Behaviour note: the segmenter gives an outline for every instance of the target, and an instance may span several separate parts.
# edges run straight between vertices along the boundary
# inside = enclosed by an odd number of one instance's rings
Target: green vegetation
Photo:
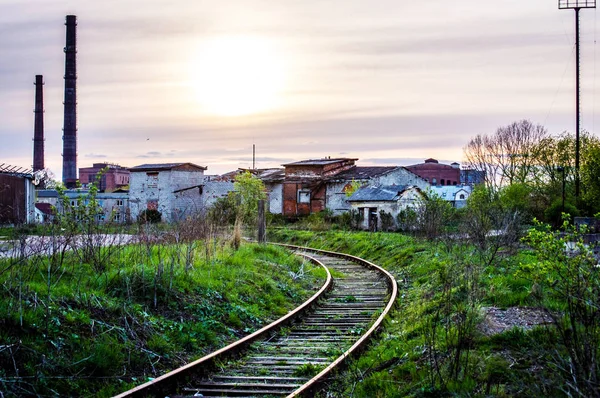
[[[93,188],[74,203],[63,195],[54,222],[37,228],[35,237],[27,237],[28,230],[19,227],[9,231],[12,241],[2,242],[13,255],[0,258],[0,390],[4,395],[110,396],[165,373],[249,333],[284,314],[312,295],[314,287],[322,283],[325,276],[323,271],[277,247],[232,243],[231,231],[211,224],[200,215],[186,219],[172,226],[151,223],[150,219],[133,227],[138,230],[135,235],[118,234],[116,226],[103,223],[96,196],[97,190]]]
[[[352,397],[524,396],[585,396],[595,396],[584,386],[592,386],[599,369],[586,368],[575,374],[581,376],[576,386],[569,366],[572,362],[570,354],[576,344],[564,340],[573,335],[554,327],[539,326],[532,329],[509,328],[498,333],[486,332],[485,308],[532,308],[543,314],[551,310],[566,327],[574,319],[568,312],[572,305],[552,291],[562,270],[538,267],[553,258],[549,249],[532,245],[540,254],[530,250],[507,250],[491,237],[479,246],[470,241],[446,239],[427,241],[400,234],[333,231],[325,232],[297,231],[280,229],[270,231],[270,239],[283,242],[345,252],[362,257],[382,266],[394,274],[399,283],[399,297],[393,314],[387,321],[379,339],[368,348],[359,359],[355,359],[328,390],[328,397]],[[595,275],[581,292],[586,301],[577,301],[587,309],[576,322],[579,341],[586,341],[587,359],[598,355],[598,272],[586,274],[588,279]],[[528,241],[551,242],[548,231],[539,230],[537,235],[533,232]],[[581,358],[583,347],[579,345],[574,358]],[[554,258],[552,264],[559,265],[564,256]],[[525,274],[526,270],[538,270],[535,276]],[[593,323],[590,317],[592,313],[597,315]]]
[[[0,279],[3,292],[0,302],[0,380],[1,390],[19,395],[33,395],[37,391],[52,391],[59,395],[78,395],[107,396],[137,384],[209,352],[250,332],[285,313],[312,294],[310,289],[325,275],[280,248],[246,244],[235,252],[227,246],[207,258],[198,253],[191,267],[185,266],[185,246],[158,243],[151,246],[141,244],[126,247],[109,257],[100,273],[93,263],[84,262],[74,253],[67,253],[61,264],[53,263],[52,258],[38,257],[2,261]]]

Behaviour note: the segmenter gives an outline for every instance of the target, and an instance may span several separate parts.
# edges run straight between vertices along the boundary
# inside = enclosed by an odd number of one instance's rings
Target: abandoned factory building
[[[9,224],[21,224],[34,222],[36,213],[35,206],[35,196],[34,175],[27,170],[21,173],[22,168],[6,166],[3,163],[0,167],[0,225]]]
[[[359,159],[349,158],[326,159],[306,160],[293,163],[283,164],[285,169],[282,180],[271,178],[269,182],[273,187],[279,180],[282,185],[282,207],[278,209],[279,199],[271,193],[270,198],[270,209],[272,213],[280,213],[286,216],[291,217],[306,215],[328,209],[336,215],[351,209],[346,193],[354,182],[364,185],[412,185],[425,190],[429,185],[425,180],[401,166],[377,167],[359,167],[354,163]],[[269,192],[276,192],[274,188]],[[271,173],[272,177],[275,173]]]
[[[130,168],[130,189],[129,193],[130,199],[131,215],[135,220],[143,210],[150,209],[158,210],[162,214],[163,220],[169,222],[178,220],[199,210],[202,205],[202,186],[205,179],[204,173],[206,167],[196,165],[192,163],[164,163],[162,164],[144,164]]]
[[[125,188],[129,185],[130,171],[126,168],[116,164],[106,163],[94,163],[92,167],[79,168],[79,179],[81,184],[86,187],[95,182],[99,175],[100,175],[98,186],[98,190],[102,192],[112,192],[116,190]]]

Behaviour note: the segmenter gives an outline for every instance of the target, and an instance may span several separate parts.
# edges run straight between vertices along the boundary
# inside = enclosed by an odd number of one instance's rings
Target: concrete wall
[[[199,194],[195,197],[193,192],[178,195],[173,192],[175,191],[203,184],[205,177],[203,171],[158,170],[160,171],[135,171],[131,173],[130,182],[130,193],[131,215],[134,220],[137,218],[140,212],[150,207],[154,207],[161,212],[163,221],[169,222],[179,219],[187,214],[200,208],[202,201]]]
[[[393,221],[394,229],[398,229],[397,221],[397,217],[400,212],[408,208],[416,208],[420,203],[421,195],[416,189],[412,188],[403,192],[399,199],[396,201],[380,201],[358,202],[351,202],[351,208],[362,213],[362,219],[361,228],[365,230],[369,230],[371,226],[372,220],[371,209],[375,209],[377,226],[377,230],[382,230],[382,224],[380,215],[380,211],[384,211],[392,215]]]
[[[383,185],[394,185],[415,186],[426,191],[430,185],[426,181],[402,167],[397,168],[385,174],[362,181],[366,185],[380,186]],[[345,187],[351,183],[349,180],[342,182],[332,182],[327,184],[327,188],[326,207],[336,215],[348,211],[352,208],[351,204],[347,201],[348,198],[344,191]]]

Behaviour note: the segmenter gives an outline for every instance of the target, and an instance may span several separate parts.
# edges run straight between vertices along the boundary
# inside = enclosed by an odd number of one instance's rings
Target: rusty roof
[[[327,180],[332,181],[342,181],[363,180],[367,180],[374,177],[378,177],[399,168],[401,166],[376,166],[358,167],[359,166],[343,171],[332,176]]]
[[[333,158],[335,159],[327,158],[323,158],[321,159],[314,159],[304,160],[296,162],[291,163],[283,164],[284,168],[286,166],[320,166],[324,165],[333,164],[345,161],[357,161],[359,158]]]
[[[142,164],[128,169],[133,172],[142,171],[150,171],[171,170],[181,166],[188,165],[192,167],[196,168],[200,170],[206,170],[208,167],[201,166],[188,162],[182,163],[169,163],[147,164]]]
[[[258,176],[262,181],[267,183],[274,182],[280,182],[284,180],[285,176],[285,170],[281,168],[271,168],[267,169],[258,169]]]

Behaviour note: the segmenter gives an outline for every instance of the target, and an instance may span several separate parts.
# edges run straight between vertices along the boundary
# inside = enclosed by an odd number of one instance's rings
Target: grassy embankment
[[[124,247],[95,248],[94,262],[85,262],[79,251],[55,252],[53,256],[36,256],[20,259],[0,260],[0,390],[4,396],[42,395],[47,396],[108,396],[127,389],[201,356],[259,328],[289,311],[310,296],[324,280],[324,272],[277,247],[246,244],[234,252],[227,243],[214,241],[208,245],[199,242],[195,245],[143,244]]]
[[[327,232],[313,232],[281,229],[270,231],[269,240],[339,251],[363,257],[389,270],[399,281],[399,297],[394,311],[378,340],[369,347],[360,358],[351,362],[347,369],[328,389],[330,396],[338,397],[477,396],[563,396],[561,375],[555,365],[556,356],[562,355],[554,328],[538,327],[531,330],[511,329],[488,337],[480,331],[483,307],[536,306],[538,303],[531,293],[533,283],[519,276],[519,264],[535,262],[532,252],[502,253],[491,259],[474,248],[454,242],[437,243],[420,240],[400,234],[331,231]]]

